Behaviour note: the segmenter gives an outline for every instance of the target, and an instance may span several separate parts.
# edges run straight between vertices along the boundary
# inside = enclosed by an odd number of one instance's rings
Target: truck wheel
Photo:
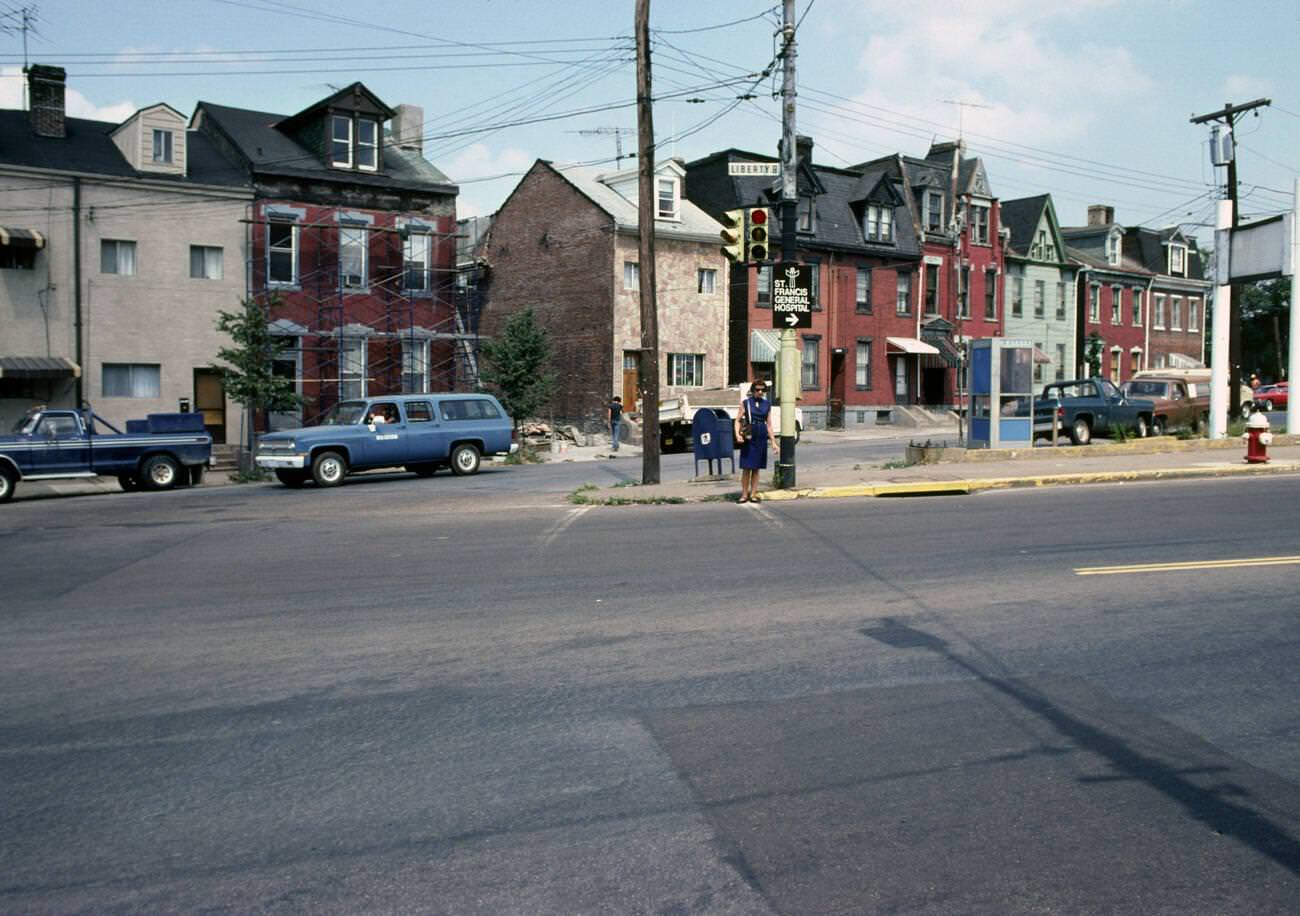
[[[478,472],[481,458],[479,450],[473,445],[464,443],[455,447],[451,454],[450,463],[453,473],[458,476],[472,475]]]
[[[159,491],[171,489],[177,484],[180,473],[180,468],[176,461],[168,455],[155,455],[145,460],[141,468],[140,479],[142,486],[146,489],[152,491]]]
[[[16,488],[16,482],[10,471],[4,469],[0,469],[0,502],[5,502],[11,499]]]
[[[1151,436],[1164,436],[1167,432],[1167,419],[1163,417],[1157,417],[1153,419],[1151,427]]]
[[[137,491],[140,487],[139,481],[134,475],[124,474],[117,477],[119,484],[124,491],[129,492]]]
[[[295,469],[278,469],[275,472],[277,479],[286,487],[295,489],[304,487],[308,474],[304,471]]]
[[[1092,437],[1091,426],[1088,420],[1084,418],[1077,418],[1071,428],[1070,434],[1070,438],[1073,444],[1078,445],[1089,445]]]
[[[337,486],[343,482],[347,472],[347,462],[340,453],[332,451],[323,451],[312,460],[311,475],[319,487],[330,487]]]
[[[1147,438],[1150,434],[1150,427],[1148,419],[1145,415],[1138,415],[1136,422],[1136,434],[1137,438]]]

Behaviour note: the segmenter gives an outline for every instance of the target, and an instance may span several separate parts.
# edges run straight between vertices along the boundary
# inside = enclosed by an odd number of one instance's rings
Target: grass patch
[[[630,487],[641,486],[641,482],[633,479],[626,480],[620,481],[613,485],[614,489]]]
[[[909,462],[903,459],[898,459],[883,463],[879,466],[883,469],[889,470],[905,468],[910,466]]]
[[[271,480],[271,474],[268,472],[259,468],[253,468],[251,469],[234,471],[229,476],[230,482],[234,484],[245,484],[267,482]]]
[[[540,450],[528,443],[523,442],[515,453],[508,455],[505,460],[505,464],[510,465],[519,465],[541,463],[543,460],[541,456]]]

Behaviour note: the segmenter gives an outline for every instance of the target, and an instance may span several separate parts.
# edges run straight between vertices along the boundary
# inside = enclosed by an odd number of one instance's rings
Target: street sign
[[[781,262],[774,265],[772,288],[773,327],[783,329],[808,328],[812,327],[812,266],[791,262]]]
[[[759,176],[768,177],[774,177],[781,174],[781,164],[774,162],[728,162],[728,176],[733,177]]]
[[[1285,214],[1247,224],[1242,224],[1230,231],[1230,252],[1227,260],[1229,281],[1233,283],[1243,283],[1294,275],[1296,265],[1291,264],[1293,223],[1292,214]],[[1221,278],[1222,273],[1216,273],[1216,277]]]

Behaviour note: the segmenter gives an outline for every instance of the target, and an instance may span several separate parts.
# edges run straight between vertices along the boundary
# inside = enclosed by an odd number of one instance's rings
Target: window
[[[1089,303],[1088,320],[1092,323],[1100,323],[1100,287],[1094,284],[1089,286]]]
[[[357,120],[357,165],[359,169],[370,171],[377,171],[379,162],[379,128],[378,121],[362,118]]]
[[[350,226],[341,226],[339,233],[340,287],[345,290],[364,290],[368,285],[367,274],[368,230],[362,227]]]
[[[700,294],[709,295],[715,294],[716,290],[716,281],[717,273],[716,269],[699,269],[697,272],[697,281],[698,291]]]
[[[911,311],[910,299],[911,283],[911,272],[898,272],[897,277],[896,300],[896,315],[909,315]]]
[[[872,271],[868,268],[857,268],[856,273],[855,308],[856,313],[869,314],[872,310]]]
[[[1051,261],[1055,260],[1055,249],[1047,230],[1038,230],[1035,242],[1031,245],[1031,257],[1037,260]]]
[[[367,341],[363,338],[342,338],[339,345],[339,396],[341,400],[354,400],[366,397],[366,359]]]
[[[378,171],[380,155],[379,121],[369,118],[359,117],[354,119],[351,115],[336,114],[331,116],[330,153],[332,166],[339,168],[355,168],[367,171]]]
[[[928,232],[942,232],[943,196],[941,192],[931,190],[926,192],[925,199],[925,225]]]
[[[958,299],[958,318],[970,319],[970,310],[969,306],[970,294],[970,268],[965,266],[961,268],[960,283],[960,287]]]
[[[880,205],[871,204],[867,206],[864,221],[864,235],[868,241],[885,242],[891,242],[893,238],[893,211],[891,207]]]
[[[1058,342],[1055,346],[1056,361],[1054,377],[1056,381],[1062,381],[1065,377],[1066,345]]]
[[[871,378],[871,369],[872,341],[868,339],[860,339],[856,342],[855,365],[855,387],[860,390],[867,390],[872,387]]]
[[[349,168],[353,167],[353,121],[349,116],[335,115],[331,119],[332,126],[331,141],[331,164],[336,167]]]
[[[429,341],[411,337],[402,339],[402,393],[421,393],[428,390]]]
[[[160,398],[160,366],[156,364],[116,364],[104,363],[102,369],[103,397],[145,398]]]
[[[991,269],[985,271],[985,319],[993,321],[997,320],[996,303],[997,271]],[[1037,285],[1041,287],[1041,280]],[[1041,313],[1036,316],[1041,318]]]
[[[1111,324],[1117,326],[1122,324],[1122,287],[1118,286],[1111,286],[1112,295]]]
[[[173,160],[172,132],[161,129],[152,129],[152,162],[170,164]]]
[[[492,402],[481,399],[458,399],[456,400],[445,400],[440,403],[440,410],[444,420],[488,420],[500,418],[500,413]]]
[[[1165,320],[1165,309],[1166,297],[1157,293],[1154,297],[1154,305],[1153,328],[1160,330],[1164,330],[1166,325]]]
[[[425,401],[408,401],[405,406],[406,417],[408,423],[431,422],[433,418],[431,402]]]
[[[971,220],[971,240],[973,244],[989,245],[989,216],[990,208],[983,204],[971,204],[969,209]]]
[[[431,277],[430,273],[431,259],[432,237],[424,233],[412,233],[403,241],[403,269],[405,289],[409,291],[427,291],[431,289]]]
[[[1123,351],[1118,348],[1113,348],[1110,352],[1110,381],[1115,385],[1121,384],[1122,362]]]
[[[1056,321],[1065,321],[1067,312],[1067,283],[1058,281],[1056,285],[1057,289],[1057,297],[1055,315]]]
[[[190,278],[201,279],[219,280],[223,278],[223,251],[222,247],[202,246],[190,246]]]
[[[815,200],[811,197],[800,197],[797,202],[797,231],[801,232],[810,233],[814,231],[815,221]]]
[[[624,264],[623,287],[625,291],[639,291],[639,262],[625,261]]]
[[[821,310],[820,293],[820,263],[814,262],[808,264],[811,277],[811,306],[812,310],[817,311]]]
[[[1200,330],[1199,307],[1200,301],[1196,299],[1188,299],[1187,318],[1187,330],[1190,332],[1195,332]]]
[[[1045,281],[1041,280],[1034,280],[1033,313],[1034,318],[1041,319],[1045,318]]]
[[[1033,368],[1033,380],[1035,384],[1043,383],[1043,364],[1035,357]],[[1045,346],[1043,342],[1037,340],[1034,344],[1036,351],[1044,351]]]
[[[1140,371],[1141,351],[1137,349],[1133,349],[1130,354],[1130,377]]]
[[[60,416],[44,415],[41,420],[35,434],[37,438],[51,437],[62,438],[78,437],[81,433],[81,424],[76,416],[58,415]]]
[[[1169,250],[1169,270],[1171,274],[1180,276],[1185,274],[1187,247],[1179,244],[1171,244]]]
[[[105,274],[132,275],[136,274],[136,242],[130,241],[105,239],[101,241],[101,272]]]
[[[924,312],[927,316],[938,315],[939,279],[939,264],[926,264],[925,272]]]
[[[1020,319],[1023,315],[1023,290],[1024,282],[1023,277],[1016,275],[1011,278],[1012,285],[1011,296],[1012,296],[1011,307],[1012,316]]]
[[[801,385],[803,389],[815,389],[819,387],[819,351],[820,337],[806,335],[803,339],[803,347],[801,353]]]
[[[269,285],[295,285],[298,281],[298,237],[299,227],[293,223],[281,221],[270,221],[267,226],[267,279]]]
[[[1133,326],[1138,327],[1142,326],[1142,304],[1144,291],[1135,287],[1132,291],[1132,322]]]
[[[771,306],[772,265],[763,265],[756,268],[756,303],[758,307],[766,308]]]
[[[1170,330],[1182,330],[1182,297],[1172,297],[1170,301]]]
[[[21,270],[35,270],[36,247],[16,247],[12,245],[1,245],[0,250],[0,270],[6,269]]]
[[[657,219],[678,219],[676,187],[678,182],[671,178],[660,178],[657,182],[658,193],[657,198]]]
[[[1106,245],[1106,259],[1108,264],[1115,266],[1120,264],[1121,242],[1122,235],[1118,232],[1112,232],[1107,236]]]
[[[668,353],[668,384],[672,386],[687,387],[699,387],[703,385],[704,354]]]

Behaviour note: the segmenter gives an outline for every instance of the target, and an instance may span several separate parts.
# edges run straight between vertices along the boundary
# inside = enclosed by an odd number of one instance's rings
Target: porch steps
[[[210,470],[220,472],[232,472],[238,470],[238,446],[227,444],[216,444],[212,446]]]
[[[891,409],[894,415],[893,421],[894,425],[911,428],[919,427],[944,426],[955,422],[953,411],[931,409],[918,405],[905,405],[895,404]]]

